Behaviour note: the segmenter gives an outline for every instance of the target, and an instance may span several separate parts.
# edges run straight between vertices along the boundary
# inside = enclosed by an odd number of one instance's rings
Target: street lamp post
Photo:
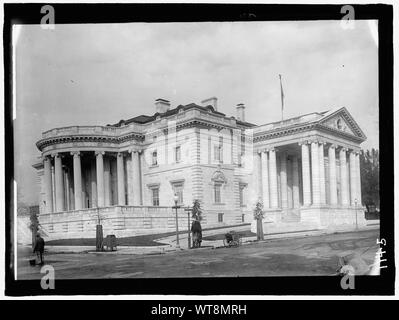
[[[181,207],[177,205],[179,199],[177,195],[175,193],[174,200],[175,206],[173,208],[175,209],[176,217],[176,247],[177,249],[180,248],[179,238],[178,221],[178,213],[177,209]]]

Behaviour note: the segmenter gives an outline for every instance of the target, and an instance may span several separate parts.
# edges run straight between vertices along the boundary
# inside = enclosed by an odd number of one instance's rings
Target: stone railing
[[[46,131],[42,133],[42,139],[61,136],[70,135],[94,135],[115,136],[115,137],[131,132],[142,132],[143,126],[139,124],[131,124],[124,126],[120,127],[104,126],[72,126],[56,128]]]

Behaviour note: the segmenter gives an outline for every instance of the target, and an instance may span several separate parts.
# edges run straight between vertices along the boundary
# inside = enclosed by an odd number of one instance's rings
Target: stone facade
[[[75,126],[53,129],[45,132],[37,145],[42,154],[39,162],[35,164],[40,184],[40,221],[44,232],[49,238],[72,237],[90,237],[94,235],[96,223],[101,220],[106,232],[120,236],[169,231],[175,227],[174,203],[173,199],[176,194],[182,207],[191,205],[197,198],[204,209],[204,226],[231,225],[251,221],[255,201],[262,201],[266,212],[266,228],[277,229],[335,228],[354,224],[354,212],[361,208],[361,198],[359,156],[360,144],[367,138],[345,108],[307,115],[259,126],[245,122],[245,105],[237,105],[237,118],[229,117],[218,111],[216,98],[204,100],[205,105],[191,104],[170,109],[169,101],[162,99],[156,100],[156,113],[152,116],[140,116],[105,126]],[[179,213],[181,228],[187,228],[187,213],[181,208]],[[364,223],[360,216],[356,223]]]

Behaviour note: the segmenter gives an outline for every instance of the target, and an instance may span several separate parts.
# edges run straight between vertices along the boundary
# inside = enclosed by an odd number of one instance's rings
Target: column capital
[[[105,155],[105,151],[95,151],[95,155],[97,156],[101,154],[101,155]]]
[[[124,152],[118,152],[117,155],[117,157],[122,157],[123,159],[124,155]]]
[[[304,140],[299,142],[298,143],[299,146],[305,145],[308,145],[309,143],[309,141],[308,140]]]
[[[324,140],[320,140],[319,138],[318,143],[322,145],[327,145],[327,142]]]
[[[320,142],[320,140],[319,140],[315,138],[315,139],[310,140],[310,143],[313,144],[317,144],[317,146]]]
[[[340,150],[340,152],[347,152],[349,149],[343,146],[339,146]]]
[[[81,154],[81,152],[79,151],[73,151],[69,153],[73,156],[80,156]]]
[[[52,153],[50,156],[54,158],[61,158],[64,156],[59,153]]]
[[[129,149],[128,152],[133,154],[134,153],[140,154],[143,153],[143,149],[136,149],[138,150],[134,149]]]
[[[338,145],[333,143],[329,145],[329,148],[333,149],[337,149],[338,147]]]

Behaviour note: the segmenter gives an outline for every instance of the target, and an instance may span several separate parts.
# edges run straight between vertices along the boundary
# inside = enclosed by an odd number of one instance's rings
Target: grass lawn
[[[208,236],[203,237],[203,240],[207,240],[211,241],[222,240],[225,238],[225,234],[227,233],[221,233],[219,234]],[[256,236],[256,233],[253,233],[249,230],[244,230],[246,231],[235,232],[238,234],[242,237],[249,237]]]

